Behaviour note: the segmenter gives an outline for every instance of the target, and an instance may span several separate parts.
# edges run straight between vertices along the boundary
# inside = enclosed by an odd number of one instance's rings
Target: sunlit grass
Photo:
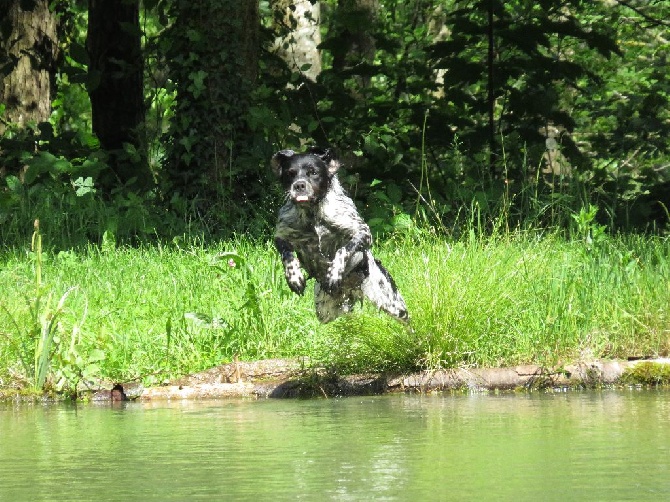
[[[447,242],[437,239],[423,239],[418,242],[387,243],[378,253],[393,272],[406,298],[412,319],[410,332],[398,324],[379,321],[377,315],[368,312],[354,316],[355,320],[340,320],[332,328],[338,337],[331,352],[341,363],[361,369],[371,365],[381,369],[417,367],[492,366],[528,363],[555,364],[568,360],[608,357],[666,355],[670,349],[670,317],[666,306],[670,304],[670,254],[667,239],[630,236],[603,240],[595,246],[554,236],[538,237],[532,234],[511,234],[504,237]]]
[[[530,362],[552,363],[586,354],[609,357],[666,353],[670,347],[670,321],[665,307],[670,299],[669,251],[666,240],[634,237],[602,240],[596,247],[551,236],[539,239],[531,235],[518,234],[502,238],[474,239],[450,244],[434,241],[403,252],[413,257],[400,268],[410,307],[414,312],[414,328],[429,349],[424,358],[432,365],[450,366],[459,364],[496,365]]]
[[[311,284],[302,298],[288,291],[280,264],[272,245],[243,239],[211,245],[193,244],[131,248],[108,246],[56,253],[45,252],[41,266],[43,287],[57,299],[72,289],[63,307],[54,334],[55,354],[61,354],[70,343],[85,367],[87,354],[95,353],[100,378],[124,380],[139,377],[149,384],[228,362],[236,355],[243,360],[282,357],[308,356],[314,363],[346,371],[404,371],[420,368],[502,365],[529,363],[553,364],[582,357],[619,357],[667,354],[670,348],[670,251],[667,239],[656,237],[607,237],[593,243],[534,233],[513,233],[484,239],[471,235],[455,242],[430,236],[397,239],[379,244],[374,251],[392,273],[408,303],[411,317],[409,328],[368,306],[328,325],[320,325],[314,316]],[[29,298],[34,271],[30,258],[16,250],[2,256],[0,274],[0,385],[26,378],[16,341],[30,332]],[[54,357],[53,365],[75,365],[70,359]]]

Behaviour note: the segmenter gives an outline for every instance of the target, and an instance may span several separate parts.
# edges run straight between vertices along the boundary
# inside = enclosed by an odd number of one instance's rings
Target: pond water
[[[243,500],[580,500],[670,500],[670,391],[607,391],[540,394],[406,395],[308,400],[253,400],[45,405],[0,403],[0,501]]]

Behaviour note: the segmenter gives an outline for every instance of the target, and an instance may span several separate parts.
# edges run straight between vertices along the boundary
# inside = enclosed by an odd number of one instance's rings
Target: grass
[[[38,271],[33,254],[14,249],[0,255],[0,386],[31,385],[25,362],[38,349],[31,309],[36,272],[41,274],[40,295],[66,299],[58,305],[58,318],[51,327],[52,345],[47,385],[65,391],[81,380],[96,378],[115,380],[142,379],[147,385],[231,361],[236,354],[243,360],[279,357],[308,356],[313,362],[343,371],[405,371],[419,368],[507,365],[525,363],[553,364],[586,357],[619,357],[669,354],[670,342],[670,248],[667,238],[628,236],[567,240],[557,235],[514,232],[482,239],[472,232],[456,242],[425,235],[380,242],[375,251],[393,275],[407,301],[412,319],[410,329],[366,305],[354,314],[323,326],[314,318],[312,284],[302,298],[290,292],[285,284],[280,262],[271,244],[243,239],[213,244],[119,247],[109,243],[80,251],[42,252]]]

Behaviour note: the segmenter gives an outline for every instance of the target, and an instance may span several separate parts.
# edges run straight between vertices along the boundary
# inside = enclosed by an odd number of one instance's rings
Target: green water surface
[[[58,405],[0,404],[0,501],[225,500],[404,500],[413,501],[450,500],[508,500],[512,501],[577,500],[670,500],[670,391],[610,390],[597,392],[449,395],[409,395],[319,400],[249,400]]]

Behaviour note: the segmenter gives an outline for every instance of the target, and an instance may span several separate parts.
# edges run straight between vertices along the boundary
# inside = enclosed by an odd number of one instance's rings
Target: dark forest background
[[[314,144],[334,146],[344,163],[343,180],[378,236],[432,229],[453,236],[474,223],[483,229],[548,228],[569,232],[572,227],[597,222],[612,231],[667,232],[670,201],[670,21],[670,3],[659,0],[452,1],[422,0],[276,0],[268,1],[196,0],[0,0],[0,244],[27,243],[36,218],[48,242],[60,248],[104,240],[134,242],[188,235],[222,239],[241,232],[263,238],[272,232],[276,210],[283,200],[267,164],[274,151]]]

